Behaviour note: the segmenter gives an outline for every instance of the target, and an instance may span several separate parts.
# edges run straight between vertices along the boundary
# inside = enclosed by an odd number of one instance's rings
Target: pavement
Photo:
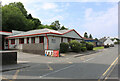
[[[17,64],[5,65],[3,65],[1,70],[0,71],[0,72],[4,72],[14,70],[25,68],[29,67],[31,66],[25,63],[19,63]]]
[[[26,53],[18,52],[18,59],[19,61],[23,61],[27,64],[31,66],[29,67],[15,70],[7,71],[2,73],[2,78],[9,79],[43,79],[95,79],[99,81],[101,81],[101,79],[105,79],[106,77],[109,73],[112,68],[116,63],[118,56],[118,50],[117,46],[115,47],[113,47],[105,49],[99,52],[94,53],[89,55],[86,55],[74,58],[73,55],[69,55],[62,57],[47,57],[39,55],[35,55]],[[115,75],[114,77],[118,77],[119,76]],[[116,71],[114,72],[116,75]],[[118,70],[118,68],[115,69]]]

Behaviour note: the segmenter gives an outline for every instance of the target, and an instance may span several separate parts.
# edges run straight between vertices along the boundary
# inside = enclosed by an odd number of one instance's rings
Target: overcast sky
[[[43,2],[39,0],[3,0],[2,4],[4,5],[14,1],[17,2],[19,1],[23,3],[27,11],[33,15],[33,17],[39,18],[41,20],[42,24],[52,24],[50,23],[56,20],[59,20],[61,24],[70,29],[74,29],[78,32],[83,36],[84,32],[88,32],[88,34],[92,34],[94,38],[96,37],[100,38],[106,36],[113,37],[117,37],[118,35],[118,5],[117,1],[115,2],[112,1],[114,0],[109,0],[112,2],[110,2],[107,0],[106,1],[106,2],[103,0],[100,1],[102,2],[97,2],[97,0],[92,0],[92,2],[88,2],[88,0],[84,0],[84,3],[82,0],[77,2],[72,1],[68,1],[64,2],[65,1],[59,2],[54,1],[52,2]]]

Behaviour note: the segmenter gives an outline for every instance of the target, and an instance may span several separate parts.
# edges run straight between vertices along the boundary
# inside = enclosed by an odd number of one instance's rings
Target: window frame
[[[35,37],[31,37],[31,44],[32,42],[34,45],[35,41]],[[33,42],[32,41],[33,38]]]
[[[39,43],[44,43],[44,38],[45,37],[41,36],[39,38]]]
[[[15,44],[15,39],[11,39],[11,44]]]
[[[27,37],[27,44],[29,44],[29,37]]]
[[[19,38],[19,44],[24,44],[24,38]]]

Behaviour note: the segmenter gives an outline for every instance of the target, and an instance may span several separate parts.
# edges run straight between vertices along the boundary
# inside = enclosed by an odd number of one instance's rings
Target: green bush
[[[83,52],[87,51],[87,48],[85,47],[81,47],[81,51]]]
[[[60,52],[63,53],[68,52],[69,47],[69,43],[62,42],[60,45]]]
[[[79,41],[73,40],[69,42],[69,44],[73,52],[80,52],[81,50],[81,43],[77,42]]]
[[[119,44],[119,42],[115,42],[114,44]]]
[[[87,50],[93,50],[94,45],[92,44],[94,43],[88,42],[87,41],[86,46]]]

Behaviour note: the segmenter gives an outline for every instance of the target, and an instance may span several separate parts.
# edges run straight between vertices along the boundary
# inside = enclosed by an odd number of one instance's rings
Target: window
[[[61,37],[61,42],[63,42],[63,37]]]
[[[32,37],[31,39],[31,43],[35,43],[35,37]]]
[[[8,39],[6,39],[5,42],[5,44],[8,44]]]
[[[70,42],[70,38],[68,38],[68,42]]]
[[[45,37],[41,36],[39,38],[39,43],[43,43],[44,42],[44,38]]]
[[[24,38],[20,38],[19,40],[19,44],[24,44]]]
[[[27,44],[29,44],[29,38],[27,38]]]
[[[11,44],[15,44],[15,39],[11,39]]]

